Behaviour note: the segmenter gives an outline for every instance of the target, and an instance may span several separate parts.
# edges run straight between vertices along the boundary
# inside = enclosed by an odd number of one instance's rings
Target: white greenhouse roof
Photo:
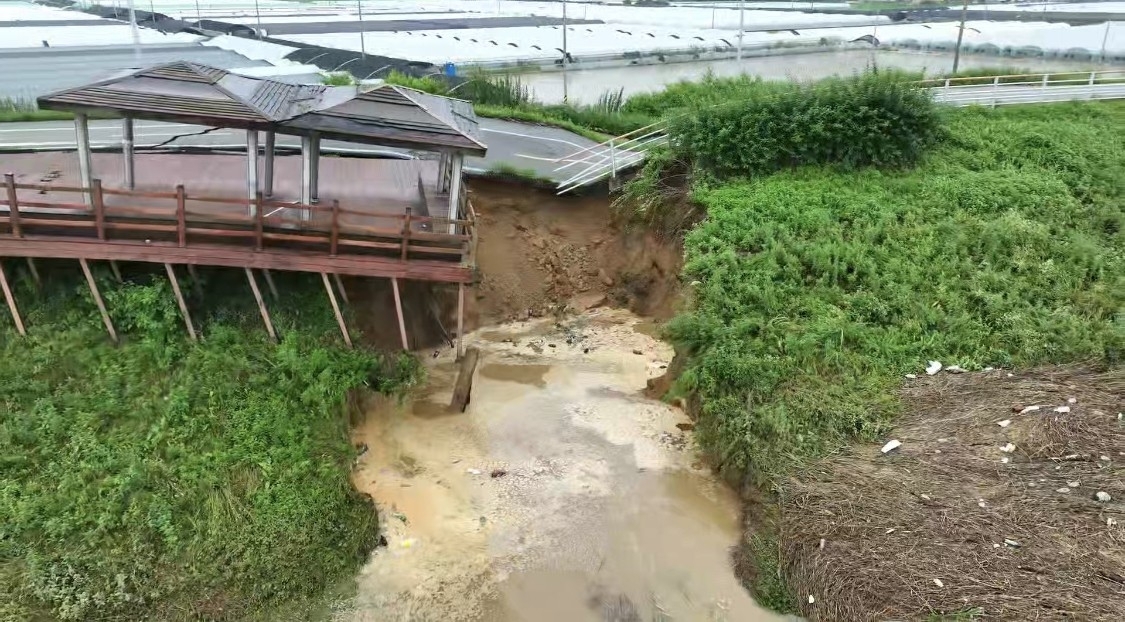
[[[7,21],[38,20],[90,20],[95,21],[102,18],[77,11],[70,11],[52,7],[48,7],[25,2],[8,2],[0,4],[0,22]]]
[[[128,45],[133,42],[132,29],[128,24],[114,25],[80,26],[22,27],[0,27],[0,48],[33,48],[44,47],[43,42],[46,41],[49,47]],[[201,37],[189,34],[168,34],[145,28],[137,28],[140,44],[188,43],[198,41]]]

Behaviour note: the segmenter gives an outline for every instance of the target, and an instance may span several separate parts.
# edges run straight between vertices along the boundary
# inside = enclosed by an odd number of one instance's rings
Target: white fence
[[[918,83],[920,87],[930,89],[936,102],[956,106],[981,105],[993,107],[1001,105],[1116,99],[1125,98],[1125,70],[989,76],[926,80]],[[642,164],[648,149],[667,143],[666,122],[662,121],[568,155],[556,161],[560,165],[555,170],[556,177],[564,178],[557,186],[558,195],[607,179],[614,179],[619,173]]]

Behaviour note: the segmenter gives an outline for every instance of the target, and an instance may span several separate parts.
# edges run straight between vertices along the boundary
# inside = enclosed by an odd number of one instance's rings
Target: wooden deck
[[[299,194],[300,158],[277,157],[274,198],[251,201],[246,197],[244,156],[138,154],[135,190],[120,190],[120,156],[99,153],[94,159],[95,187],[80,188],[73,153],[0,155],[0,171],[8,170],[0,196],[0,257],[100,259],[287,270],[463,283],[471,282],[475,230],[471,209],[463,198],[467,220],[448,220],[447,199],[421,181],[436,178],[436,167],[430,162],[341,158],[324,158],[320,166],[321,202],[305,206],[292,198]]]

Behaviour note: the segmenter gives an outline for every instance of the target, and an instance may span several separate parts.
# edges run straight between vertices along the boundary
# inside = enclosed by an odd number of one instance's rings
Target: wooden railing
[[[259,193],[255,200],[190,195],[181,184],[172,192],[108,189],[95,179],[92,188],[56,186],[49,184],[18,184],[10,173],[4,179],[5,192],[0,201],[0,235],[7,233],[18,238],[60,236],[94,238],[104,241],[125,240],[159,241],[189,248],[197,243],[238,245],[260,251],[265,248],[298,250],[304,253],[393,256],[403,261],[418,259],[471,263],[476,230],[470,206],[462,211],[469,219],[452,219],[413,215],[408,207],[400,214],[342,208],[337,200],[323,206],[266,200]],[[32,200],[30,192],[50,196],[51,200]],[[59,201],[56,195],[74,195]]]

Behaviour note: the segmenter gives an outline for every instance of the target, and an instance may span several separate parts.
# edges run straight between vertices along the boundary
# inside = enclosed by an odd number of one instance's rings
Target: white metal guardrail
[[[936,102],[956,106],[980,105],[991,106],[1090,100],[1125,99],[1125,69],[1088,72],[1066,72],[935,79],[918,82],[919,87],[930,89]],[[620,173],[643,163],[647,150],[667,143],[666,121],[662,121],[557,159],[556,177],[564,178],[557,186],[557,193],[562,194],[602,180],[616,178]]]

